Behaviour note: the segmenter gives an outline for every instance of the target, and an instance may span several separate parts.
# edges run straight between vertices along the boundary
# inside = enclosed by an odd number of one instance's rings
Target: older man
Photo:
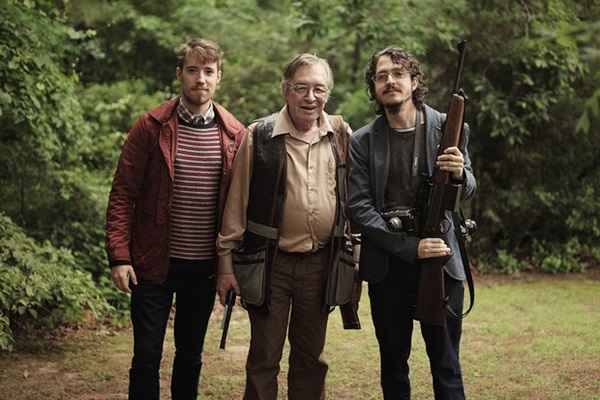
[[[107,248],[113,281],[122,292],[131,293],[131,314],[134,338],[134,354],[130,371],[129,399],[159,399],[159,371],[164,337],[174,295],[177,303],[174,331],[176,349],[171,384],[172,399],[196,400],[201,366],[203,344],[209,318],[215,300],[216,240],[219,217],[225,201],[233,159],[245,130],[243,125],[221,106],[212,100],[222,76],[222,57],[218,46],[209,40],[193,39],[181,46],[175,73],[181,84],[181,96],[168,101],[140,117],[131,129],[122,150],[109,199],[107,215]]]
[[[218,242],[220,260],[217,289],[222,301],[228,289],[233,288],[240,292],[232,267],[232,250],[241,248],[249,254],[265,251],[267,279],[266,298],[260,307],[249,305],[248,310],[251,323],[251,341],[246,368],[247,376],[244,400],[269,400],[277,398],[277,379],[282,351],[289,323],[290,352],[288,382],[288,398],[292,400],[324,399],[324,388],[327,365],[320,357],[324,346],[328,313],[323,304],[325,284],[328,273],[339,249],[339,238],[333,233],[342,231],[345,223],[341,202],[345,196],[344,183],[338,181],[339,168],[344,168],[350,128],[340,117],[329,116],[323,111],[334,83],[331,70],[325,59],[308,54],[300,54],[285,67],[281,88],[286,104],[279,112],[264,118],[253,124],[242,143],[234,164],[232,180]]]

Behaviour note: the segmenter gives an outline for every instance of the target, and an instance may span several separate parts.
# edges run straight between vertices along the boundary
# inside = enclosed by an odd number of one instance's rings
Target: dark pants
[[[381,382],[384,399],[410,399],[410,388],[408,360],[410,356],[419,267],[402,263],[396,259],[392,259],[389,273],[381,283],[369,284],[369,294],[373,321],[380,350],[381,370]],[[435,398],[437,400],[456,400],[465,398],[459,359],[459,345],[462,327],[461,320],[447,317],[447,328],[421,323],[421,330],[429,359]],[[449,297],[449,304],[456,313],[462,313],[464,293],[463,282],[450,278],[446,273],[445,277],[446,293]]]
[[[131,314],[134,336],[134,354],[130,371],[129,400],[159,400],[159,370],[163,347],[163,343],[174,294],[176,298],[176,309],[174,325],[175,355],[172,372],[171,391],[173,400],[196,400],[200,373],[202,362],[202,349],[209,319],[215,299],[215,284],[214,275],[216,262],[214,260],[194,262],[172,260],[167,280],[161,284],[141,281],[132,291],[131,302]]]
[[[320,358],[325,342],[328,313],[322,308],[326,274],[327,249],[313,254],[296,254],[279,252],[272,269],[271,296],[270,313],[266,313],[252,309],[248,309],[251,325],[251,342],[246,367],[247,377],[244,400],[277,400],[279,365],[287,331],[290,344],[288,381],[288,400],[315,400],[324,399],[325,378],[328,368],[327,364]]]

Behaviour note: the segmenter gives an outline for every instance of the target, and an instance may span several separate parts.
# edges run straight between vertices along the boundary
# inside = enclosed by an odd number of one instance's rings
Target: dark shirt
[[[389,170],[385,190],[384,205],[386,209],[397,207],[415,207],[417,192],[422,179],[422,172],[426,171],[425,150],[423,145],[419,152],[419,164],[417,177],[412,175],[412,165],[414,153],[415,127],[403,129],[389,129],[388,133],[389,137]]]

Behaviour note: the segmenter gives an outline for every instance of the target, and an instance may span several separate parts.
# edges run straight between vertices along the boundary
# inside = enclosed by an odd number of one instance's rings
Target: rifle
[[[227,335],[228,333],[229,325],[234,305],[235,305],[236,295],[235,290],[232,288],[228,290],[226,296],[224,314],[221,326],[222,331],[223,330],[219,348],[223,350],[225,349]]]
[[[450,173],[436,168],[431,179],[426,182],[425,199],[422,210],[418,237],[423,238],[440,238],[443,233],[441,226],[446,210],[458,210],[459,200],[462,185],[450,183]],[[443,268],[450,256],[420,260],[420,277],[417,298],[415,318],[426,323],[442,326],[446,326],[446,304],[447,300],[445,294]],[[464,122],[465,94],[459,87],[464,62],[466,41],[461,41],[457,46],[459,53],[459,61],[453,91],[451,95],[446,119],[437,156],[441,155],[447,148],[459,145]]]

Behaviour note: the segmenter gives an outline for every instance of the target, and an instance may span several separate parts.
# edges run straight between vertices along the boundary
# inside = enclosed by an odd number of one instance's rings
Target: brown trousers
[[[325,379],[328,367],[325,361],[320,358],[325,342],[328,313],[322,308],[326,276],[327,249],[310,254],[303,254],[279,252],[273,264],[271,288],[271,308],[268,314],[249,309],[249,314],[251,325],[251,342],[246,367],[247,376],[244,400],[276,400],[278,390],[277,377],[280,370],[279,366],[289,321],[289,330],[288,334],[290,345],[288,381],[288,400],[321,400],[325,398]]]

